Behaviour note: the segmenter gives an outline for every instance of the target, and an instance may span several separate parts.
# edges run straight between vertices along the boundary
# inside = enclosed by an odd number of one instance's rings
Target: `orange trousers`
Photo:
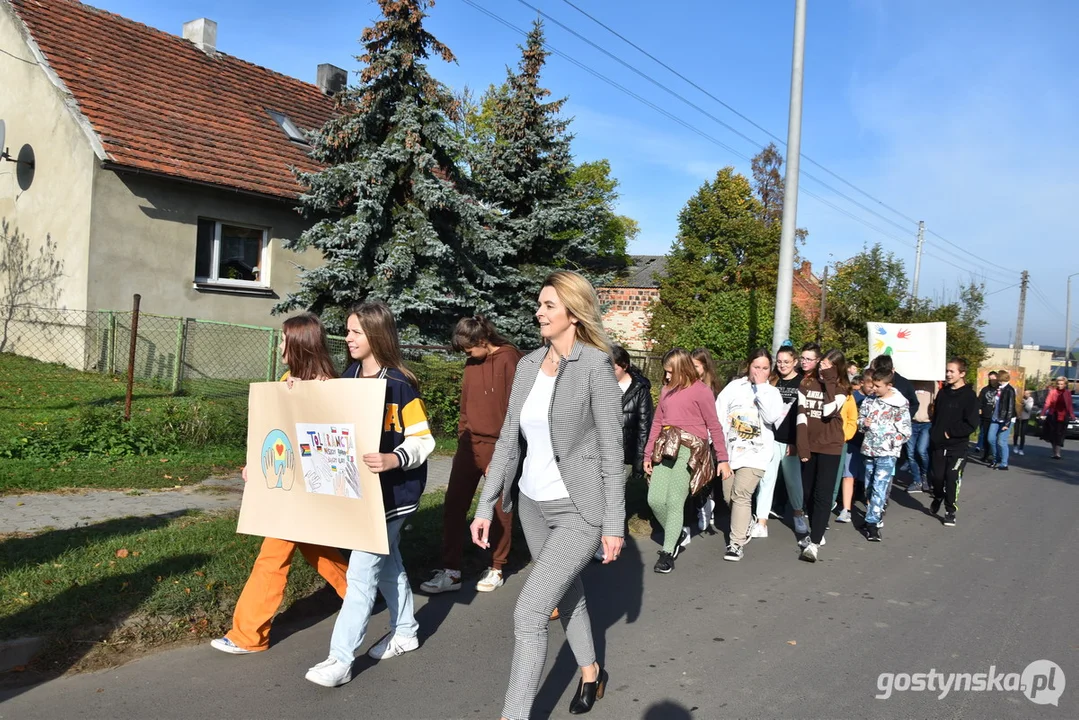
[[[337,549],[270,538],[265,538],[250,575],[239,598],[234,612],[233,625],[226,637],[239,647],[252,651],[268,650],[271,623],[283,599],[288,575],[295,550],[299,549],[305,560],[332,586],[343,600],[347,587],[347,563]]]

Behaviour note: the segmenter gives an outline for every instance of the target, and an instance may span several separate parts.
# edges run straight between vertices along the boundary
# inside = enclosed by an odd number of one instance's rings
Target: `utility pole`
[[[802,104],[802,89],[804,69],[804,52],[806,9],[806,0],[796,0],[788,129],[784,194],[777,288],[772,349],[774,354],[789,335],[793,286],[793,270],[795,233],[797,225],[797,210]]]
[[[913,279],[911,295],[912,305],[913,306],[918,297],[919,280],[922,255],[924,244],[924,235],[925,225],[924,221],[919,221],[915,269]]]
[[[829,269],[826,264],[823,274],[821,285],[821,298],[817,336],[816,341],[820,343],[823,336],[823,331],[825,323],[826,309],[827,288]]]
[[[1071,278],[1079,275],[1079,273],[1075,273],[1067,277],[1066,314],[1065,344],[1064,373],[1065,377],[1070,381],[1069,369],[1071,360],[1070,311],[1071,306],[1070,297],[1070,292]]]
[[[1013,366],[1019,367],[1021,356],[1026,295],[1029,283],[1029,274],[1025,269],[1021,275],[1021,287],[1015,339],[1013,357]]]

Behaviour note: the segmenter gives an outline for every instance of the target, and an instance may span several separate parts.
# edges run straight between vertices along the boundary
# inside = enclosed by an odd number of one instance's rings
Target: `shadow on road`
[[[673,700],[667,700],[651,705],[642,716],[642,720],[690,720],[691,716],[691,711]]]

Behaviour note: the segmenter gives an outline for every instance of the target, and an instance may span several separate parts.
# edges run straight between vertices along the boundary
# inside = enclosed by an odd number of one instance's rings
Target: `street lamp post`
[[[1066,379],[1070,380],[1069,371],[1071,358],[1070,313],[1071,306],[1070,295],[1071,278],[1079,275],[1079,273],[1074,273],[1068,276],[1067,281],[1066,308],[1065,352],[1064,367],[1064,374]]]

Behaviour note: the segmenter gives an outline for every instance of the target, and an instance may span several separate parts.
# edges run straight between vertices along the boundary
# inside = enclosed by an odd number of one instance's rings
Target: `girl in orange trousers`
[[[341,553],[336,549],[266,537],[235,608],[232,628],[224,637],[212,640],[211,647],[232,654],[247,654],[268,649],[271,623],[282,601],[293,557],[297,548],[304,558],[334,589],[341,598],[345,597],[347,564]],[[316,315],[304,314],[284,321],[281,347],[282,359],[290,369],[283,379],[291,385],[294,380],[330,379],[336,376],[327,346],[325,329]],[[242,477],[247,481],[247,470],[245,466]]]

